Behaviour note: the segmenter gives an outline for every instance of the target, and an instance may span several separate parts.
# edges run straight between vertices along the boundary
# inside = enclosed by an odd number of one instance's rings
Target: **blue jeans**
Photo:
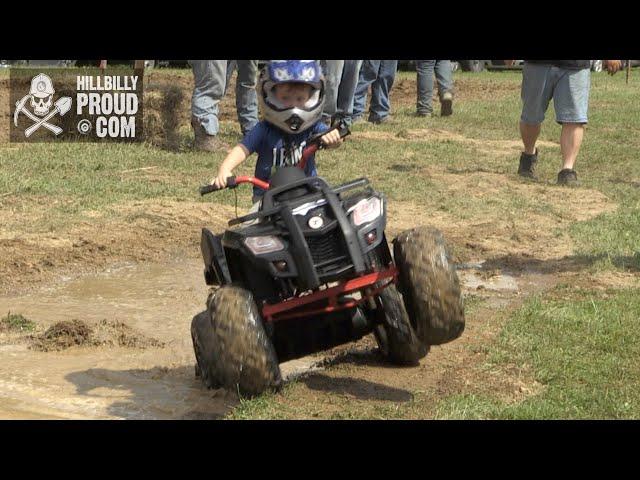
[[[388,116],[390,112],[390,106],[389,93],[393,85],[397,68],[397,60],[364,60],[359,73],[359,78],[355,93],[353,105],[353,118],[361,117],[364,113],[366,104],[367,92],[371,84],[372,95],[369,112],[369,121],[376,121],[384,118]]]
[[[236,107],[238,119],[243,134],[252,129],[258,122],[258,104],[256,87],[258,72],[258,60],[236,60],[237,70],[238,70],[236,82]]]
[[[215,135],[219,132],[218,109],[218,105],[224,94],[226,82],[226,78],[227,60],[191,60],[190,63],[192,67],[194,76],[194,89],[192,97],[192,115],[209,135]]]
[[[359,78],[359,74],[363,61],[364,60],[345,60],[340,87],[338,92],[337,109],[337,113],[340,115],[350,124],[353,113],[354,105],[354,98]]]
[[[327,119],[336,115],[344,119],[350,124],[353,111],[353,107],[354,97],[358,81],[362,60],[325,60],[323,63],[323,69],[327,83],[325,103],[323,117]]]
[[[445,92],[451,92],[453,88],[452,72],[452,68],[450,60],[416,60],[417,82],[417,113],[422,114],[431,114],[433,111],[432,103],[433,91],[433,82],[434,70],[438,86],[438,92],[441,99]]]
[[[194,90],[192,98],[192,115],[203,127],[208,135],[215,135],[219,132],[218,105],[226,90],[227,81],[230,76],[228,70],[228,60],[191,60],[194,77]],[[235,60],[238,71],[238,76],[236,84],[236,107],[239,123],[244,134],[258,123],[258,109],[256,88],[257,76],[257,60]]]
[[[337,104],[338,94],[344,67],[345,60],[321,60],[321,65],[324,77],[325,77],[325,100],[322,117],[326,120],[330,119],[337,111]]]

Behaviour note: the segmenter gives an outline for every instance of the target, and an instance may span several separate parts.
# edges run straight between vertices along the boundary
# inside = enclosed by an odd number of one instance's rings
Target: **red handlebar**
[[[304,171],[308,158],[314,154],[321,146],[320,138],[324,135],[333,130],[339,130],[341,139],[350,134],[348,126],[344,120],[339,122],[336,126],[327,131],[317,134],[309,140],[309,144],[303,149],[301,161],[296,165]],[[269,183],[252,176],[227,177],[227,188],[232,188],[241,183],[249,183],[264,190],[269,189]],[[207,185],[200,188],[200,194],[204,195],[221,189],[214,185]]]
[[[320,145],[318,144],[312,144],[304,149],[302,153],[302,157],[300,161],[297,166],[304,171],[308,158],[312,155],[319,149]]]
[[[237,176],[235,178],[236,184],[246,183],[250,183],[256,186],[265,190],[269,189],[269,183],[259,179],[252,176]]]

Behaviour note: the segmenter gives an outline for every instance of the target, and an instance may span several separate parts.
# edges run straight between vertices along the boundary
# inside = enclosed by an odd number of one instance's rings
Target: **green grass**
[[[280,392],[276,393],[272,392],[268,392],[253,398],[246,398],[240,397],[239,403],[225,418],[231,420],[279,420],[287,418],[287,413],[291,413],[278,402],[278,399],[297,389],[297,382],[293,381],[286,384]]]
[[[640,366],[637,361],[640,351],[640,332],[637,327],[637,319],[640,314],[640,291],[636,289],[609,291],[604,299],[594,292],[582,292],[568,300],[556,300],[540,297],[529,299],[507,324],[495,344],[491,346],[485,369],[502,371],[506,376],[515,369],[524,373],[524,378],[539,383],[538,392],[517,402],[506,402],[493,397],[489,394],[472,394],[456,395],[441,402],[438,409],[438,418],[477,419],[484,418],[507,419],[607,419],[640,418]]]
[[[276,393],[269,392],[250,399],[241,398],[239,403],[225,418],[231,420],[274,420],[297,419],[324,419],[339,420],[362,419],[374,420],[387,419],[399,419],[404,418],[414,405],[415,401],[411,400],[404,402],[380,401],[364,401],[350,394],[337,392],[331,393],[328,402],[318,403],[312,401],[300,402],[295,399],[303,389],[303,380],[295,380],[286,384],[280,392]]]
[[[13,314],[9,311],[6,316],[0,319],[0,331],[4,330],[21,332],[25,331],[29,332],[34,330],[36,326],[34,322],[26,318],[20,314]]]

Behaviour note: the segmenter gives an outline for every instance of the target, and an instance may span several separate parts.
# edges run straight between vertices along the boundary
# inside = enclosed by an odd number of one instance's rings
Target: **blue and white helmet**
[[[322,75],[319,62],[315,60],[271,60],[262,72],[258,86],[258,97],[264,119],[287,133],[293,134],[302,132],[313,126],[322,116],[325,94],[325,81]],[[302,108],[296,107],[287,108],[279,103],[274,94],[274,86],[284,83],[301,83],[310,85],[313,89],[310,98]]]

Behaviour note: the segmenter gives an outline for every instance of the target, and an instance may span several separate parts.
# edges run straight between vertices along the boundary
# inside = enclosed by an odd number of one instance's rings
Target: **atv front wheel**
[[[394,284],[389,284],[379,295],[376,301],[379,323],[374,329],[374,335],[382,354],[392,362],[401,365],[415,365],[429,352],[429,347],[420,341],[410,321],[400,296]]]
[[[240,394],[248,396],[257,395],[269,389],[276,389],[281,386],[282,380],[278,361],[274,347],[264,328],[259,312],[250,292],[237,286],[223,286],[209,299],[208,310],[211,320],[213,337],[212,348],[213,357],[212,370],[216,379],[227,389],[237,389]]]
[[[455,270],[450,261],[450,256],[441,233],[437,229],[426,227],[419,227],[401,233],[394,241],[394,259],[399,272],[399,288],[403,296],[407,312],[416,324],[418,337],[427,345],[437,345],[449,342],[457,338],[462,334],[465,325],[463,301],[459,281]]]
[[[195,369],[196,377],[200,377],[203,384],[208,388],[216,388],[220,386],[212,374],[212,363],[213,359],[212,346],[213,341],[212,326],[208,312],[204,311],[194,317],[191,324],[191,333],[196,361]]]

